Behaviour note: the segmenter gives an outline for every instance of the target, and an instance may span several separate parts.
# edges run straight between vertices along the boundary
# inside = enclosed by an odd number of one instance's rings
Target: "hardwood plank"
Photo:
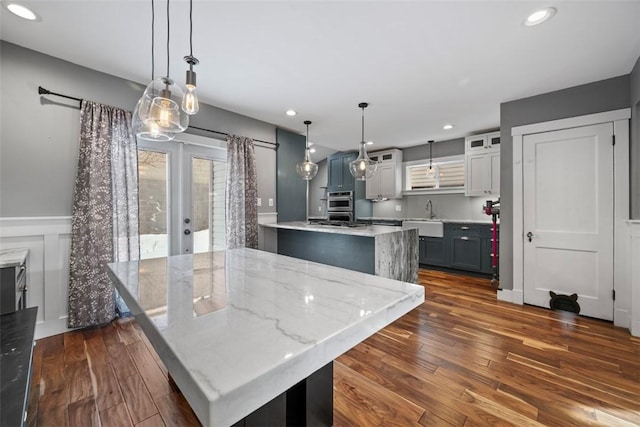
[[[65,364],[68,364],[81,361],[86,360],[86,355],[84,347],[84,339],[83,335],[81,331],[71,331],[63,334],[64,348],[64,360]]]
[[[71,403],[93,397],[93,389],[90,371],[88,363],[86,359],[73,363],[67,364],[65,367],[65,377],[69,390],[69,402]]]
[[[95,366],[91,366],[91,370],[92,374],[95,379],[94,388],[95,397],[98,409],[100,412],[123,403],[121,392],[115,375],[113,369],[110,365],[99,365]]]
[[[104,366],[107,364],[108,356],[106,347],[102,338],[101,332],[98,334],[93,334],[89,339],[85,339],[86,355],[90,365],[93,367],[96,366]]]
[[[158,411],[144,383],[138,374],[121,379],[120,380],[120,385],[122,389],[123,396],[133,423],[136,424],[158,413]]]
[[[133,317],[126,318],[121,318],[117,319],[113,322],[116,326],[117,331],[121,341],[126,345],[132,344],[140,341],[141,337],[134,325],[135,321]]]
[[[99,420],[97,408],[95,400],[92,397],[72,402],[68,407],[69,425],[71,427],[100,427],[100,420]]]
[[[41,395],[38,406],[38,427],[64,427],[68,426],[68,417],[67,406],[68,402],[66,394],[66,390],[57,390]],[[63,353],[61,348],[60,351],[59,357],[63,359]]]
[[[155,400],[160,414],[164,422],[167,427],[200,427],[201,425],[196,416],[187,402],[181,394],[177,393],[170,393]]]
[[[44,395],[55,392],[60,392],[60,396],[65,400],[66,405],[68,402],[67,383],[65,379],[64,370],[64,352],[63,347],[59,347],[58,352],[42,359],[42,363],[40,383],[40,393]]]
[[[130,417],[127,411],[126,405],[123,403],[119,404],[111,407],[101,411],[99,414],[102,427],[132,427],[133,425]]]
[[[368,379],[350,369],[337,361],[334,365],[334,388],[344,398],[335,400],[333,405],[339,407],[338,412],[350,414],[349,422],[361,426],[375,425],[394,426],[405,426],[418,425],[418,421],[424,413],[424,409],[381,386],[375,382]],[[362,408],[375,408],[375,411],[362,411]]]
[[[162,417],[158,414],[155,415],[135,425],[135,427],[166,427],[165,423],[163,422]]]
[[[154,400],[173,391],[172,387],[164,376],[158,365],[145,345],[142,341],[138,341],[126,346],[128,351],[146,386]]]

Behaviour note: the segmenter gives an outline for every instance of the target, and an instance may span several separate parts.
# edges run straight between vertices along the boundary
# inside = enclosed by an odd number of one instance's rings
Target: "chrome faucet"
[[[431,219],[432,219],[436,216],[435,215],[433,212],[433,207],[432,202],[429,198],[425,207],[425,208],[429,214],[428,218]]]

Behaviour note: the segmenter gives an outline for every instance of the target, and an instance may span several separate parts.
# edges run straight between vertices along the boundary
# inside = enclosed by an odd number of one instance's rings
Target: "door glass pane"
[[[193,253],[197,253],[220,250],[226,248],[225,225],[225,187],[226,163],[202,158],[192,158],[192,184],[193,240]]]
[[[168,256],[168,217],[167,213],[168,199],[167,187],[168,183],[168,154],[148,150],[138,149],[139,190],[140,251],[141,259],[155,258]]]

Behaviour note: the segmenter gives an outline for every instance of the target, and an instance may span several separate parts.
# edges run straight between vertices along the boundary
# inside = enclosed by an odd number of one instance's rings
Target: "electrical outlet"
[[[322,210],[322,206],[320,206],[322,205],[318,206],[318,211],[321,212]]]
[[[257,206],[260,207],[262,206],[262,202],[261,198],[257,198]]]
[[[273,207],[274,206],[274,202],[273,198],[269,198],[268,201],[268,205],[269,207]]]
[[[402,208],[401,205],[395,205],[395,211],[397,212],[401,212]]]

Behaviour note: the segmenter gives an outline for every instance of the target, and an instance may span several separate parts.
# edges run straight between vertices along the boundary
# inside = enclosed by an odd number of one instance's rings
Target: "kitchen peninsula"
[[[366,338],[424,302],[424,290],[421,286],[247,248],[109,264],[108,269],[115,285],[199,419],[205,426],[292,425],[332,426],[333,360]]]
[[[264,249],[280,254],[340,267],[406,282],[417,283],[418,269],[418,230],[393,226],[372,225],[349,227],[315,224],[301,222],[290,222],[262,224],[265,241]]]

